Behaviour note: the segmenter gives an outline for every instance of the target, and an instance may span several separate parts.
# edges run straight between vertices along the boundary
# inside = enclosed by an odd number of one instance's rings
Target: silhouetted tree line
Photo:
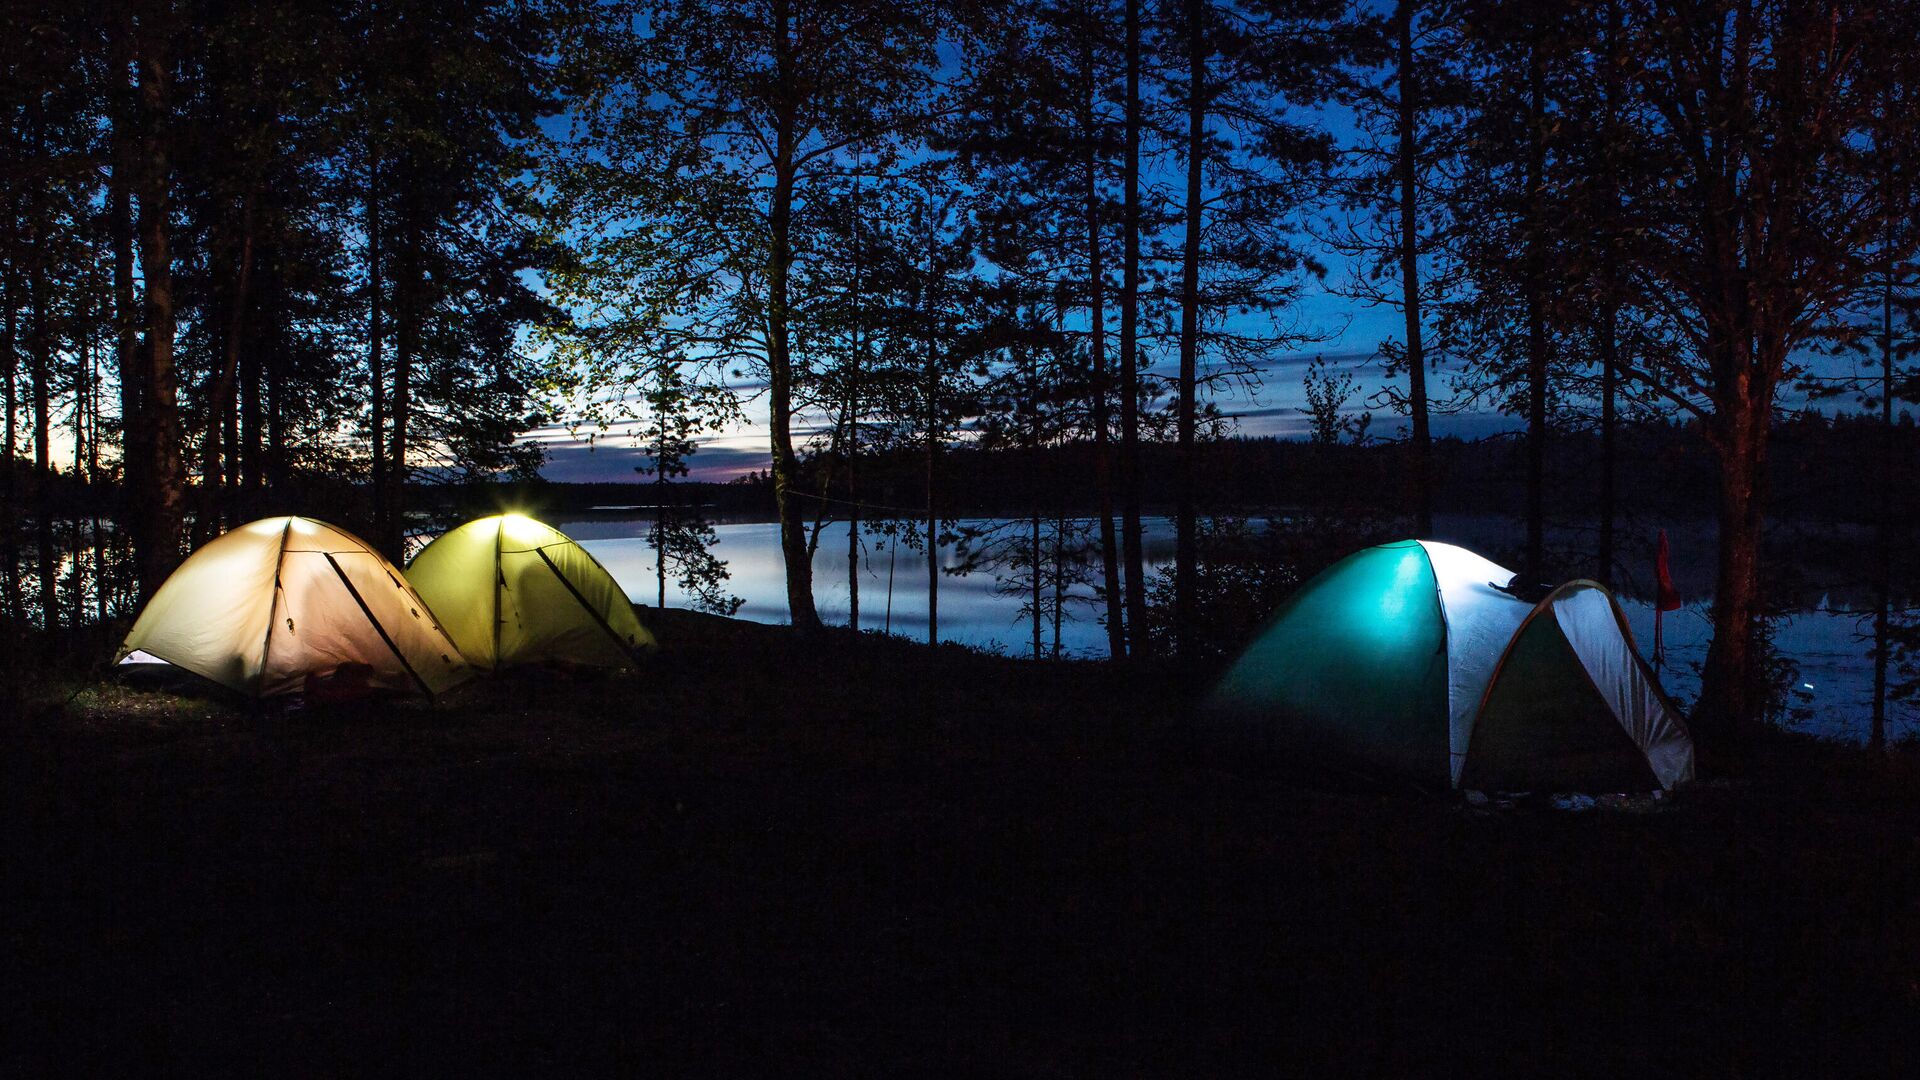
[[[1713,633],[1699,715],[1707,739],[1737,737],[1766,707],[1770,508],[1809,506],[1838,517],[1857,504],[1876,519],[1882,699],[1902,618],[1893,600],[1904,521],[1893,497],[1911,446],[1894,403],[1912,397],[1916,4],[1822,0],[1394,0],[1033,0],[902,5],[840,0],[266,0],[117,0],[68,5],[13,3],[3,59],[8,152],[0,176],[0,327],[8,453],[32,465],[5,471],[5,611],[13,627],[111,615],[161,580],[187,547],[235,521],[328,493],[328,509],[398,556],[425,482],[531,476],[540,454],[518,434],[552,416],[581,427],[630,421],[654,435],[647,482],[668,489],[703,432],[764,413],[793,623],[815,628],[811,569],[827,521],[847,521],[850,585],[865,537],[881,534],[926,550],[931,638],[938,639],[939,546],[985,484],[1020,522],[970,548],[1015,569],[1040,655],[1074,602],[1105,625],[1112,655],[1194,654],[1210,609],[1206,545],[1235,531],[1214,518],[1261,501],[1404,515],[1418,533],[1449,509],[1518,505],[1521,573],[1615,575],[1629,498],[1700,505],[1719,522]],[[1397,311],[1402,332],[1379,350],[1391,383],[1369,406],[1406,417],[1404,445],[1349,448],[1337,373],[1317,372],[1315,448],[1233,443],[1217,398],[1334,332],[1298,311],[1333,254],[1348,268],[1329,288]],[[1489,449],[1434,438],[1434,417],[1467,407],[1511,413],[1522,433]],[[1797,384],[1851,398],[1878,418],[1819,424],[1786,416],[1781,396]],[[56,472],[122,493],[83,526],[51,505]],[[1176,550],[1163,581],[1145,558],[1142,519],[1154,505],[1172,512]],[[1556,551],[1548,537],[1560,517],[1584,518],[1592,547]],[[701,523],[657,541],[691,559]]]
[[[320,512],[365,530],[398,557],[413,485],[425,480],[530,471],[539,458],[520,442],[543,371],[520,338],[552,314],[523,274],[535,265],[535,231],[517,203],[527,143],[555,102],[542,57],[551,42],[549,16],[524,5],[477,3],[108,0],[95,4],[10,3],[0,63],[8,151],[0,178],[0,348],[8,448],[32,467],[7,469],[1,514],[8,522],[4,610],[10,625],[57,627],[113,614],[160,583],[189,546],[270,510]],[[55,505],[56,474],[117,494],[76,515]],[[19,580],[21,536],[31,536],[30,581]]]

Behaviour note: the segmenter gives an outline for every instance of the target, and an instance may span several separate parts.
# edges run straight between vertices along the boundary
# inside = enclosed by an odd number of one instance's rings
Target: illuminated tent
[[[488,669],[535,663],[554,662],[605,667],[631,666],[635,650],[654,647],[654,637],[639,624],[629,599],[607,571],[575,541],[547,525],[516,513],[478,519],[445,533],[416,555],[405,573],[415,588],[425,598],[470,663]]]
[[[1276,729],[1291,744],[1367,768],[1437,785],[1483,790],[1626,791],[1670,788],[1693,777],[1693,746],[1681,719],[1634,648],[1624,615],[1610,594],[1596,582],[1573,581],[1532,605],[1502,590],[1515,575],[1466,549],[1428,541],[1403,541],[1358,551],[1304,585],[1226,674],[1212,698],[1216,710]]]
[[[398,570],[360,539],[331,525],[299,516],[259,520],[232,530],[201,547],[176,569],[143,609],[116,656],[116,663],[164,663],[185,669],[252,697],[305,691],[332,676],[359,686],[436,694],[472,675],[457,649]]]

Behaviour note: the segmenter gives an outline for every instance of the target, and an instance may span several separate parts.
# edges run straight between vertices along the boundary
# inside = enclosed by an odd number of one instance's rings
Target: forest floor
[[[267,708],[92,679],[48,680],[0,733],[0,1075],[581,1074],[643,1065],[658,1073],[1093,1076],[1259,1074],[1913,1075],[1920,1038],[1920,762],[1783,739],[1757,753],[1738,779],[1709,781],[1639,812],[1474,807],[1457,798],[1318,783],[1280,751],[1215,737],[1163,672],[1082,664],[1043,665],[839,632],[808,643],[785,629],[643,610],[669,645],[638,674],[592,679],[529,674],[466,687],[432,706],[402,702]]]

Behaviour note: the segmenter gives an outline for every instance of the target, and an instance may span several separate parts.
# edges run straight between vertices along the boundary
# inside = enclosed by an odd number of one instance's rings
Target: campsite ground
[[[433,708],[399,702],[267,710],[90,680],[41,685],[0,736],[0,1075],[153,1074],[575,1073],[622,1063],[710,1075],[793,1073],[1200,1074],[1223,1071],[1624,1075],[1910,1074],[1920,1011],[1920,764],[1783,739],[1756,756],[1739,779],[1702,784],[1652,813],[1477,809],[1450,798],[1313,783],[1280,750],[1226,740],[1194,721],[1184,693],[1155,671],[1038,665],[841,633],[809,646],[785,630],[681,615],[661,631],[672,644],[637,677],[575,680],[526,676],[466,688]]]

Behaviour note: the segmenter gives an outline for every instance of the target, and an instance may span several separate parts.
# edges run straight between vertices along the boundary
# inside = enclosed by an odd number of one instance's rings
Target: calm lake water
[[[1869,613],[1844,609],[1824,598],[1790,617],[1778,630],[1778,647],[1799,665],[1797,705],[1811,713],[1795,729],[1831,738],[1864,739],[1870,715]],[[1005,571],[979,570],[963,575],[942,574],[939,591],[940,639],[1020,656],[1031,655],[1031,624],[1021,610],[1022,597],[1006,593]],[[865,536],[860,580],[861,628],[925,640],[927,632],[927,566],[925,552],[893,546],[885,536]],[[773,522],[718,525],[714,555],[725,560],[732,575],[727,590],[746,601],[738,616],[763,623],[786,623],[785,575]],[[555,523],[596,555],[636,603],[654,604],[656,596],[652,551],[645,538],[647,519],[601,517]],[[1698,692],[1697,670],[1710,637],[1708,601],[1696,600],[1665,618],[1666,663],[1661,677],[1669,691],[1685,704]],[[845,522],[830,522],[824,527],[814,564],[816,604],[824,621],[845,625],[849,614]],[[1078,589],[1061,632],[1062,653],[1081,658],[1105,656],[1106,641],[1090,589]],[[1145,520],[1146,558],[1156,568],[1170,562],[1173,552],[1172,522],[1166,518]],[[1642,651],[1651,650],[1654,612],[1647,601],[1621,597]],[[1898,704],[1891,707],[1889,737],[1920,735],[1920,715]],[[1018,523],[976,518],[960,525],[984,531]],[[950,545],[940,551],[943,568],[960,567],[962,555]],[[685,606],[687,600],[669,580],[667,606]],[[1051,650],[1052,627],[1044,626],[1042,643]]]

